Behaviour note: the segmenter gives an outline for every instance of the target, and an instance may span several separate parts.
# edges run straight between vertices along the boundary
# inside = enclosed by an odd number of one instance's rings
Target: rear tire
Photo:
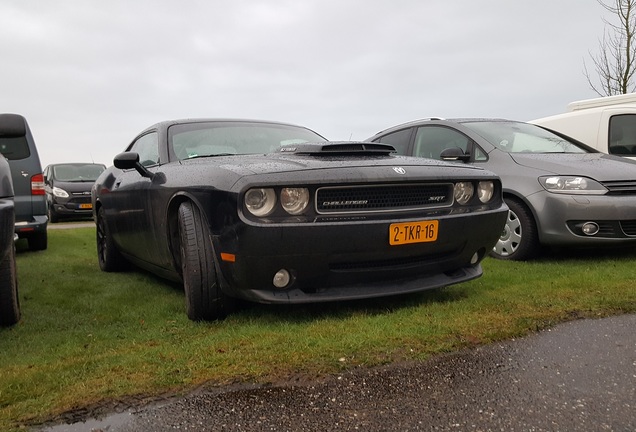
[[[210,230],[199,209],[190,202],[185,202],[179,206],[178,215],[180,247],[181,269],[186,301],[186,310],[188,318],[194,321],[204,320],[209,321],[222,319],[226,317],[233,300],[223,293],[218,282],[215,256],[211,240]]]
[[[20,310],[18,292],[18,286],[15,253],[15,246],[10,252],[0,263],[0,325],[5,326],[10,326],[16,324],[20,318]]]
[[[96,233],[96,238],[98,261],[101,270],[107,272],[114,272],[126,270],[128,267],[128,263],[124,257],[121,254],[114,243],[104,215],[104,211],[101,207],[97,212]]]
[[[35,251],[46,250],[48,246],[48,239],[47,232],[45,231],[43,232],[37,232],[29,235],[27,238],[29,248],[31,251]]]
[[[492,256],[499,259],[508,260],[516,260],[520,261],[532,259],[538,254],[540,247],[536,225],[531,212],[525,205],[518,201],[513,199],[504,199],[509,208],[508,218],[504,227],[500,238],[490,254]]]

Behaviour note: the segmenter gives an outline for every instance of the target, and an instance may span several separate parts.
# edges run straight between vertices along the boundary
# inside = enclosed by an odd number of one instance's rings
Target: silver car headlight
[[[566,194],[577,194],[600,195],[607,193],[607,189],[597,181],[589,178],[577,176],[543,176],[538,179],[540,183],[548,192]]]
[[[245,205],[249,212],[258,217],[262,217],[267,216],[273,212],[276,204],[276,195],[274,190],[270,188],[255,188],[247,191],[244,198]]]
[[[490,201],[494,194],[495,187],[493,181],[480,181],[478,184],[477,192],[479,199],[482,203],[486,203]]]
[[[52,191],[54,196],[60,198],[68,198],[69,196],[69,195],[66,191],[62,189],[57,187],[53,187]]]
[[[457,182],[454,187],[454,197],[457,202],[462,205],[468,203],[474,194],[474,185],[470,182]]]
[[[309,202],[309,190],[306,188],[284,188],[281,190],[280,197],[281,205],[286,212],[292,215],[297,215],[304,212]]]

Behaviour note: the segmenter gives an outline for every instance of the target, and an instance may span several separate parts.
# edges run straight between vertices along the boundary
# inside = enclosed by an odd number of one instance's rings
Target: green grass
[[[49,231],[49,250],[41,252],[19,251],[18,267],[22,320],[16,327],[0,330],[0,431],[44,421],[68,410],[134,395],[154,395],[184,392],[204,383],[221,385],[240,381],[269,382],[288,377],[321,375],[360,366],[370,366],[405,360],[419,360],[441,353],[518,336],[570,319],[636,312],[636,252],[560,256],[554,253],[547,259],[525,263],[485,260],[485,276],[472,282],[430,292],[378,300],[295,306],[253,305],[218,323],[193,323],[186,318],[181,288],[139,270],[113,274],[100,272],[96,261],[94,228]]]

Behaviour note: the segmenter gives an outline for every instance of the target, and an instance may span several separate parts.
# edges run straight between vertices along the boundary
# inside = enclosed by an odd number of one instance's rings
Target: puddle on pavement
[[[130,411],[119,413],[106,416],[100,419],[90,419],[84,422],[80,422],[69,424],[63,424],[36,429],[32,432],[86,432],[109,431],[127,424],[134,418],[134,414]]]

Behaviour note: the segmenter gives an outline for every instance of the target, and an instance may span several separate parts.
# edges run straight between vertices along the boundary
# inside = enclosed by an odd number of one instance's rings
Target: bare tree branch
[[[608,96],[633,92],[636,90],[636,83],[634,83],[634,74],[636,70],[636,0],[597,0],[600,5],[618,19],[617,24],[603,18],[606,27],[603,37],[599,41],[599,52],[596,56],[589,52],[590,56],[594,65],[594,69],[598,77],[598,84],[594,83],[584,61],[584,73],[591,89],[601,96]]]

